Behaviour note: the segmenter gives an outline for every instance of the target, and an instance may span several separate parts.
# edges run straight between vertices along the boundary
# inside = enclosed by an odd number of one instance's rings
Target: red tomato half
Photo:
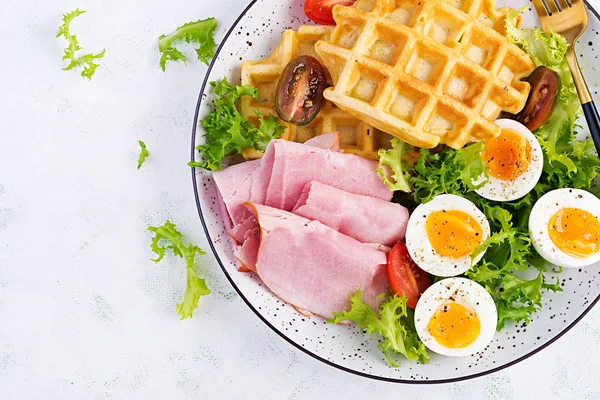
[[[432,284],[428,274],[419,267],[412,259],[409,254],[405,242],[398,242],[389,253],[387,259],[387,274],[391,289],[399,296],[405,295],[407,298],[407,306],[413,309],[416,307],[417,302],[424,291]]]
[[[350,6],[354,4],[356,0],[305,0],[304,7],[305,14],[316,23],[324,25],[336,25],[332,15],[332,8],[336,5]]]

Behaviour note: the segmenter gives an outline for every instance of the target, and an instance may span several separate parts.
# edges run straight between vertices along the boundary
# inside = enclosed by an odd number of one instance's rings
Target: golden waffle
[[[242,64],[241,73],[242,85],[252,85],[258,89],[259,97],[256,101],[248,96],[243,96],[240,104],[241,114],[251,122],[258,124],[258,118],[255,113],[255,109],[266,115],[270,113],[277,115],[275,109],[275,95],[277,83],[283,70],[288,63],[295,58],[302,55],[310,55],[318,58],[314,49],[315,43],[321,39],[325,40],[329,38],[331,31],[331,27],[303,25],[299,27],[298,31],[287,30],[271,56],[260,61],[247,61]],[[287,128],[282,136],[283,139],[302,143],[314,136],[335,131],[340,131],[341,148],[346,152],[374,159],[378,159],[377,152],[380,147],[389,147],[390,136],[361,121],[354,116],[340,109],[326,99],[324,106],[314,120],[306,126],[298,126],[279,120]],[[252,149],[245,149],[244,156],[247,160],[261,157],[263,153]]]
[[[523,108],[531,86],[520,79],[530,74],[534,67],[533,60],[505,37],[505,14],[509,9],[494,10],[494,0],[360,0],[351,7],[336,6],[333,12],[337,25],[329,39],[323,39],[316,44],[316,51],[330,72],[335,87],[326,89],[325,98],[364,121],[413,145],[424,148],[432,148],[441,142],[458,150],[467,143],[497,136],[501,130],[492,122],[503,111],[516,114]]]

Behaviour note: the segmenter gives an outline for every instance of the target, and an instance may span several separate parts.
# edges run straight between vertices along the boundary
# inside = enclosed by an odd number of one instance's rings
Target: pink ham
[[[376,308],[378,304],[377,296],[386,290],[387,282],[385,269],[386,257],[384,253],[372,247],[340,233],[316,221],[312,221],[292,213],[257,204],[247,203],[246,205],[255,216],[259,227],[260,241],[255,267],[256,271],[264,283],[272,292],[298,309],[326,317],[331,317],[333,312],[340,312],[349,308],[348,297],[361,287],[363,300]]]
[[[241,272],[247,272],[251,271],[256,272],[256,266],[258,252],[260,241],[259,230],[254,219],[255,218],[248,219],[254,224],[253,228],[246,231],[244,237],[243,245],[235,247],[234,254],[239,264],[237,269]]]
[[[249,212],[247,218],[240,222],[228,231],[229,236],[237,242],[237,243],[242,244],[244,241],[246,232],[256,227],[256,223],[253,216]]]
[[[379,198],[388,201],[392,199],[392,193],[387,187],[376,171],[378,165],[377,162],[353,155],[330,151],[282,140],[275,140],[270,143],[266,153],[267,165],[272,166],[269,178],[265,201],[252,201],[288,211],[292,210],[301,195],[306,183],[313,181],[318,181],[352,193]],[[263,171],[264,176],[268,175],[268,171]],[[264,185],[259,190],[264,192]]]
[[[229,217],[234,226],[243,220],[247,218],[247,211],[243,204],[250,199],[250,193],[252,182],[252,177],[255,170],[259,168],[260,164],[260,160],[254,160],[234,165],[213,173],[213,179],[225,205]]]
[[[293,211],[294,213],[307,218],[317,220],[339,232],[354,238],[364,243],[380,243],[391,247],[398,241],[403,239],[406,231],[406,226],[409,215],[408,210],[403,206],[376,198],[354,194],[313,180],[306,185]]]
[[[335,151],[339,151],[340,147],[340,136],[338,131],[329,133],[315,136],[303,143],[306,145],[324,149],[329,149]]]

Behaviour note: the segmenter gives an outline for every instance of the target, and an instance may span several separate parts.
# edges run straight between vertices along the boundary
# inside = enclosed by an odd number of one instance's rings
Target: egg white
[[[485,252],[480,253],[473,261],[470,255],[459,258],[453,258],[440,255],[435,251],[428,238],[426,227],[426,220],[432,212],[446,210],[457,210],[467,213],[479,223],[482,229],[482,242],[490,236],[490,227],[487,218],[471,201],[456,195],[445,194],[437,196],[429,202],[418,206],[409,218],[405,237],[406,245],[410,255],[420,268],[433,275],[444,277],[460,275],[481,260]]]
[[[494,122],[503,129],[508,129],[516,132],[523,137],[527,139],[531,147],[531,158],[528,167],[523,173],[513,180],[502,180],[490,175],[487,183],[482,187],[476,190],[479,195],[487,199],[498,201],[509,201],[516,200],[524,196],[532,190],[539,180],[541,176],[543,168],[543,155],[541,147],[538,141],[530,130],[520,123],[516,121],[508,119],[499,119]]]
[[[600,199],[588,192],[583,190],[565,188],[567,189],[559,189],[548,192],[537,201],[532,209],[529,220],[529,230],[533,245],[536,250],[544,259],[553,264],[569,268],[576,268],[590,265],[600,261],[600,251],[587,258],[579,258],[569,255],[558,248],[551,239],[549,235],[548,226],[551,217],[561,209],[567,207],[575,208],[587,211],[600,220]]]
[[[415,311],[415,326],[418,335],[427,348],[439,354],[458,357],[471,355],[485,349],[492,339],[496,330],[497,320],[497,309],[491,296],[484,287],[473,281],[465,278],[448,278],[434,284],[425,291],[418,301]],[[448,348],[441,344],[430,334],[427,326],[435,313],[449,301],[454,301],[475,312],[480,322],[480,333],[473,343],[463,348]]]

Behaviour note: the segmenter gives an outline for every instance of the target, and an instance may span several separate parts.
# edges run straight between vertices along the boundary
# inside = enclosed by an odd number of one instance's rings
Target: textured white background
[[[166,74],[158,69],[157,37],[184,22],[215,15],[221,23],[218,39],[250,0],[214,0],[36,1],[0,0],[0,399],[74,399],[129,398],[150,399],[200,398],[214,399],[395,398],[502,399],[600,399],[600,308],[596,308],[578,325],[547,350],[507,370],[475,380],[450,385],[416,386],[382,383],[350,375],[323,364],[296,350],[263,325],[236,295],[210,255],[203,258],[203,272],[214,294],[204,298],[192,321],[177,320],[174,307],[183,295],[185,274],[180,260],[169,257],[157,266],[150,261],[149,235],[144,228],[172,219],[191,240],[208,250],[193,199],[188,161],[191,123],[198,93],[206,68],[197,61],[169,65]],[[62,40],[55,37],[62,13],[78,7],[89,11],[71,25],[85,50],[96,51],[106,47],[108,51],[91,83],[71,71],[61,71]],[[139,138],[145,141],[152,155],[140,171],[136,170]]]

